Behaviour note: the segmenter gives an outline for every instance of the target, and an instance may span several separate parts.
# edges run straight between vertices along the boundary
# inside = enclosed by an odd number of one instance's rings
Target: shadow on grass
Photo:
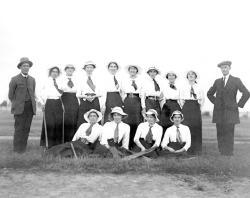
[[[122,174],[126,173],[135,174],[161,174],[170,173],[177,174],[196,175],[205,174],[209,176],[224,176],[228,177],[233,176],[237,176],[250,177],[250,158],[248,152],[250,148],[250,145],[236,145],[236,149],[235,156],[231,158],[219,156],[217,152],[217,148],[215,144],[205,144],[203,149],[204,153],[202,156],[190,159],[173,159],[159,158],[155,160],[147,161],[143,159],[137,159],[129,161],[123,161],[107,158],[91,158],[69,159],[54,158],[44,157],[38,145],[38,141],[30,141],[28,151],[23,154],[16,154],[12,152],[12,148],[11,141],[0,141],[0,169],[6,168],[8,169],[23,170],[46,171],[76,173],[103,173]],[[197,188],[202,191],[202,188],[198,187]]]

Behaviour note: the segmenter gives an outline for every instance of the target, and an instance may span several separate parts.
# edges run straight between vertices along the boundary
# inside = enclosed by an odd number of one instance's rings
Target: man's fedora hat
[[[30,66],[31,68],[33,64],[27,57],[22,57],[20,60],[19,65],[18,63],[17,68],[20,69],[20,67],[23,65],[21,64],[28,63]]]

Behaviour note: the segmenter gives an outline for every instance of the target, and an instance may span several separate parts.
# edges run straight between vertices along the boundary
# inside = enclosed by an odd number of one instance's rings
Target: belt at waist
[[[166,101],[170,101],[177,102],[177,99],[166,99]]]
[[[85,93],[86,96],[96,96],[96,94],[94,93]]]
[[[159,96],[146,96],[146,99],[155,100],[159,100],[160,99]]]
[[[139,93],[127,93],[127,97],[133,97],[131,98],[135,97],[139,97]]]

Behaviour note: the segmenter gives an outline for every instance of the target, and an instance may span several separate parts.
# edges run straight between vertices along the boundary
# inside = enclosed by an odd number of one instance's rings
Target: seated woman
[[[130,129],[129,125],[123,122],[122,119],[124,119],[127,115],[128,114],[124,113],[121,107],[114,107],[111,112],[109,116],[111,121],[106,123],[103,127],[103,132],[101,142],[102,146],[103,145],[111,151],[114,156],[113,149],[111,148],[116,148],[117,150],[122,152],[124,154],[129,154],[125,152],[128,150],[130,133]]]
[[[162,127],[158,124],[157,123],[159,120],[157,111],[153,109],[149,109],[146,113],[146,118],[147,122],[142,123],[138,126],[134,139],[135,144],[137,145],[134,150],[135,152],[144,151],[145,149],[154,148],[158,148],[160,145],[163,131]],[[158,156],[158,151],[155,150],[151,152],[145,155],[145,156],[154,158]]]
[[[184,119],[183,114],[179,111],[177,110],[173,112],[171,118],[170,116],[170,120],[173,122],[173,126],[169,127],[166,131],[164,137],[162,141],[161,146],[163,150],[161,153],[165,154],[169,154],[180,155],[186,154],[187,150],[190,148],[191,144],[191,136],[190,131],[188,126],[181,124],[181,123]]]

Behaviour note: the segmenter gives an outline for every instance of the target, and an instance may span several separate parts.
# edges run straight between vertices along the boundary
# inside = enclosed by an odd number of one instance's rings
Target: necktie
[[[132,86],[134,87],[135,91],[136,91],[138,87],[137,86],[134,79],[133,81],[132,79]]]
[[[152,128],[152,126],[149,126],[149,130],[147,134],[145,140],[146,138],[146,142],[151,143],[152,143],[153,139]]]
[[[86,136],[89,136],[91,134],[94,123],[91,123],[89,127],[86,131]]]
[[[93,82],[90,76],[89,75],[87,82],[87,83],[91,89],[95,92],[95,89],[96,87]]]
[[[119,123],[118,122],[114,132],[114,142],[117,143],[118,143],[119,137],[119,126],[118,128]]]
[[[56,79],[53,79],[54,85],[57,91],[61,94],[64,92],[58,88],[58,83],[57,85]]]
[[[191,86],[190,95],[191,98],[193,96],[194,99],[197,99],[197,95],[195,94],[193,86]]]
[[[170,84],[170,88],[171,88],[175,90],[177,89],[175,85],[174,84]]]
[[[69,81],[68,81],[67,85],[71,88],[75,85],[73,83],[71,79],[72,78],[68,78]]]
[[[177,126],[176,137],[177,142],[182,143],[181,132],[180,134],[179,126]]]
[[[158,84],[155,79],[153,79],[155,90],[156,91],[160,91],[160,88]]]
[[[114,82],[117,89],[119,89],[119,84],[115,76],[114,77]]]

